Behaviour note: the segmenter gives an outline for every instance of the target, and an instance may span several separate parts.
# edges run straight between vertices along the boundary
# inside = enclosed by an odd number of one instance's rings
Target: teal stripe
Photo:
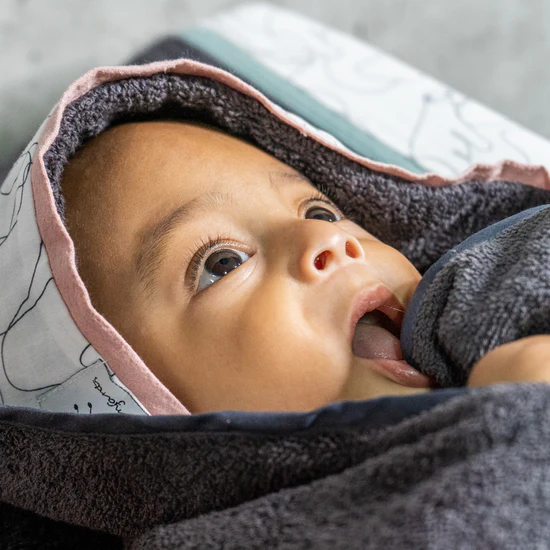
[[[182,33],[183,39],[191,45],[203,51],[226,67],[235,71],[263,93],[288,110],[298,115],[313,125],[331,134],[347,147],[358,154],[372,160],[399,166],[415,173],[425,173],[426,170],[410,158],[406,157],[380,141],[369,133],[358,128],[343,117],[316,100],[309,94],[273,72],[257,61],[243,50],[214,32],[202,27],[191,27]]]

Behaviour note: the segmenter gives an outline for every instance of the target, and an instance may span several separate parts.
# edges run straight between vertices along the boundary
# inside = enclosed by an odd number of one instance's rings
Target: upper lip
[[[401,332],[402,323],[405,309],[397,298],[390,289],[380,284],[373,287],[362,290],[352,302],[350,314],[349,337],[350,344],[352,345],[356,326],[359,320],[365,313],[378,310],[385,314]]]

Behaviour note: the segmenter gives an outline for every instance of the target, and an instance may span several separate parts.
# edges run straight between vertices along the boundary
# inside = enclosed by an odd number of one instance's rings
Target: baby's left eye
[[[337,221],[338,221],[343,218],[341,218],[328,209],[323,207],[318,206],[314,206],[314,207],[308,209],[306,213],[306,215],[310,213],[311,212],[319,211],[323,211],[333,218],[335,218],[331,220],[325,220],[330,222]],[[313,219],[323,219],[323,214],[316,213],[313,217]]]

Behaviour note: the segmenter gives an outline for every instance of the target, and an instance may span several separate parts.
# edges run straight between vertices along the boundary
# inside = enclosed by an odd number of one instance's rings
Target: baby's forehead
[[[84,143],[75,156],[81,156],[88,154],[107,156],[113,160],[124,158],[125,156],[162,148],[166,147],[173,143],[177,136],[180,140],[186,138],[192,142],[197,141],[198,135],[192,132],[193,129],[201,129],[232,137],[231,135],[224,132],[219,128],[209,123],[197,120],[150,120],[152,121],[128,122],[113,125]]]
[[[114,129],[105,144],[105,148],[120,153],[116,163],[125,167],[133,167],[135,172],[139,172],[145,163],[150,170],[162,172],[168,163],[180,166],[182,177],[196,172],[202,173],[209,168],[216,169],[205,185],[215,184],[219,175],[232,168],[234,173],[243,175],[260,167],[262,173],[269,174],[269,185],[273,185],[273,178],[301,180],[303,184],[314,185],[308,178],[261,148],[245,139],[233,135],[207,122],[193,120],[189,121],[160,121],[126,124]],[[259,184],[266,181],[259,180]]]
[[[153,197],[166,184],[166,180],[176,179],[188,184],[196,174],[210,191],[215,192],[226,184],[226,162],[232,165],[234,183],[238,188],[241,176],[258,172],[269,177],[249,178],[259,187],[276,189],[290,183],[299,183],[310,190],[314,187],[313,183],[304,175],[255,146],[220,130],[207,122],[197,121],[146,121],[121,124],[111,127],[91,140],[79,150],[67,167],[67,180],[78,180],[78,190],[72,190],[76,195],[84,194],[100,194],[102,201],[116,200],[134,190]],[[77,173],[78,177],[69,177]]]

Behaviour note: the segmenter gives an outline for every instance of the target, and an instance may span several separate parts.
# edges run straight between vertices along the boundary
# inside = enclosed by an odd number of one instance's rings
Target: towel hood
[[[271,102],[257,90],[225,71],[187,58],[138,66],[101,67],[91,70],[70,85],[11,169],[0,190],[0,329],[0,404],[35,408],[57,412],[102,413],[118,412],[141,415],[190,414],[185,407],[157,378],[111,324],[94,309],[77,269],[73,243],[64,225],[64,201],[59,187],[64,167],[84,142],[115,124],[136,120],[199,118],[257,146],[306,175],[314,184],[328,186],[336,203],[358,219],[366,230],[402,252],[422,273],[445,252],[485,225],[542,202],[540,194],[549,187],[550,178],[546,168],[505,161],[495,165],[476,165],[457,178],[449,179],[433,174],[414,174],[401,168],[360,157],[328,135]]]

